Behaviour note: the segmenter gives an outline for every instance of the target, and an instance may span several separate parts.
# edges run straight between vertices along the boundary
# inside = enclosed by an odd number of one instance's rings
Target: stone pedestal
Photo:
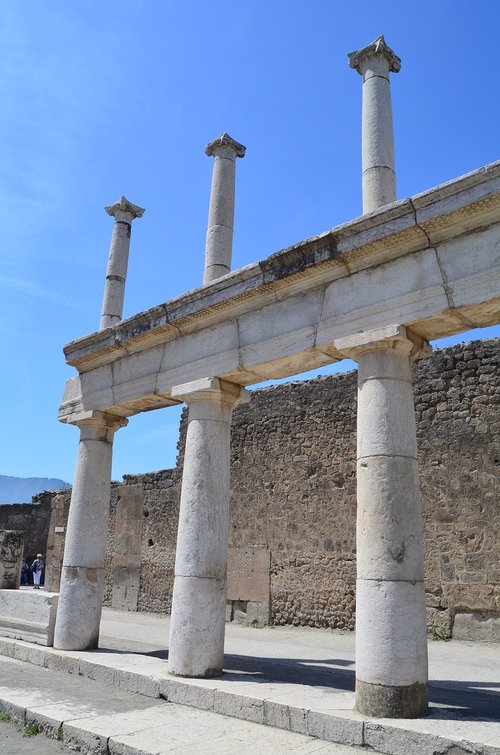
[[[231,138],[226,132],[208,144],[205,151],[208,156],[214,156],[214,160],[205,255],[205,266],[203,283],[208,283],[230,272],[231,266],[235,193],[235,162],[237,157],[244,157],[246,148]]]
[[[241,387],[215,378],[207,378],[176,387],[172,391],[172,396],[184,399],[189,407],[179,520],[170,634],[168,669],[172,674],[189,677],[207,677],[220,674],[223,668],[229,507],[230,433],[232,408],[248,396]]]
[[[18,589],[20,581],[21,566],[23,555],[25,533],[23,531],[11,530],[0,530],[0,589]]]
[[[129,202],[123,195],[118,202],[104,209],[108,214],[115,217],[115,220],[109,254],[101,318],[99,331],[112,326],[121,320],[123,309],[125,285],[127,272],[131,231],[131,226],[133,219],[142,217],[145,210]]]
[[[336,349],[358,361],[357,469],[357,584],[356,607],[356,710],[373,717],[413,717],[424,713],[427,708],[427,648],[424,582],[424,562],[414,409],[410,360],[431,350],[423,341],[408,335],[404,326],[393,326],[337,340]]]
[[[116,430],[128,423],[126,419],[99,412],[90,412],[76,422],[80,429],[80,439],[69,513],[60,588],[59,604],[54,637],[54,647],[67,650],[83,650],[97,647],[101,614],[104,583],[104,567],[108,528],[113,437]]]
[[[349,64],[363,76],[362,139],[362,166],[363,212],[368,213],[396,200],[394,157],[394,143],[389,72],[398,73],[402,62],[387,45],[382,36],[364,48],[349,54]]]

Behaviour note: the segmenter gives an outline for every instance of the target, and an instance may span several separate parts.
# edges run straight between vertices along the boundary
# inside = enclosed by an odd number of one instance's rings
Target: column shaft
[[[117,427],[123,426],[127,421],[120,418],[94,415],[80,423],[80,438],[69,512],[54,640],[54,647],[67,650],[83,650],[97,647],[104,585],[104,571],[108,526],[113,435]]]
[[[348,337],[337,342],[338,348],[358,361],[357,470],[357,580],[356,603],[356,710],[373,717],[413,717],[424,713],[427,708],[427,648],[424,580],[424,557],[414,409],[410,359],[415,346],[403,327],[394,327],[385,339],[370,341],[370,334],[363,334],[351,340],[366,338],[365,344],[348,348]]]
[[[108,260],[100,326],[100,330],[111,327],[122,319],[124,295],[128,263],[131,231],[131,223],[120,221],[114,224]]]
[[[234,140],[226,134],[222,134],[219,138],[207,145],[206,154],[214,157],[207,233],[206,237],[205,264],[203,283],[208,283],[230,272],[231,266],[234,216],[235,194],[235,163],[237,157],[243,157],[245,153],[245,147]]]
[[[141,218],[145,210],[129,202],[123,195],[118,202],[104,209],[108,214],[115,217],[115,221],[109,253],[100,323],[100,330],[111,327],[121,320],[122,316],[129,254],[132,220],[137,217]]]
[[[396,200],[393,124],[389,74],[400,70],[401,61],[386,44],[383,35],[366,47],[348,54],[349,64],[363,76],[362,115],[362,173],[363,213],[368,213]]]
[[[190,387],[181,386],[172,393],[184,397],[189,405],[189,412],[181,496],[171,621],[168,666],[171,673],[181,676],[196,677],[213,676],[222,673],[223,663],[226,593],[227,549],[229,506],[230,428],[232,409],[243,394],[239,386],[220,387],[223,381],[209,380],[204,390],[199,385],[207,381],[198,381]]]
[[[368,69],[363,77],[362,134],[362,175],[363,213],[369,213],[384,205],[396,201],[396,192],[394,146],[391,95],[388,69],[385,76]]]

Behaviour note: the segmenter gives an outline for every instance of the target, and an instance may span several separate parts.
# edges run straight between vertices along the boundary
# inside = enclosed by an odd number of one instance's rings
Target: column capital
[[[403,325],[392,325],[363,332],[334,340],[334,347],[342,354],[355,360],[361,355],[370,351],[389,350],[407,353],[411,360],[428,356],[432,353],[432,348],[426,340]]]
[[[116,222],[125,222],[130,223],[133,219],[142,217],[145,211],[145,209],[133,204],[122,195],[118,201],[111,205],[105,207],[105,212],[109,215],[115,217]]]
[[[391,72],[398,73],[401,67],[401,60],[386,43],[383,34],[370,44],[358,50],[348,53],[349,66],[364,76],[366,69],[366,65],[369,60],[378,62],[379,73]]]
[[[241,386],[216,377],[207,377],[172,387],[171,394],[172,398],[178,398],[183,400],[189,405],[202,401],[205,402],[221,402],[229,406],[233,407],[241,403],[246,403],[250,401],[250,393]]]
[[[95,410],[83,411],[72,415],[71,420],[68,424],[76,425],[80,428],[97,428],[106,430],[110,430],[114,432],[122,427],[124,427],[129,423],[127,418],[101,411]]]
[[[233,159],[237,157],[243,158],[245,155],[246,147],[236,141],[225,132],[207,145],[205,149],[206,156],[232,157]]]

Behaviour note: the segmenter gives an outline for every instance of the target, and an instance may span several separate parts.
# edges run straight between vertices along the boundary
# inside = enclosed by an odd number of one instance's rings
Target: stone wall
[[[24,533],[20,531],[10,530],[0,530],[0,590],[9,589],[16,589],[19,587],[24,545]]]
[[[32,498],[32,503],[14,504],[0,504],[0,530],[16,530],[24,533],[24,555],[30,566],[39,551],[45,554],[50,527],[52,500],[55,495],[54,491],[46,491]]]
[[[251,403],[238,409],[234,416],[232,442],[230,543],[233,547],[266,546],[271,551],[271,597],[273,623],[354,629],[356,480],[356,374],[352,372],[311,381],[284,384],[254,393]]]
[[[49,531],[47,537],[46,550],[41,549],[46,555],[45,586],[48,591],[55,592],[59,591],[62,564],[63,560],[66,528],[69,510],[71,491],[61,491],[63,492],[53,494],[51,505],[51,514]]]
[[[271,551],[271,594],[273,623],[343,628],[354,628],[355,562],[355,480],[356,372],[318,379],[308,384],[292,382],[255,393],[251,403],[238,409],[233,423],[232,500],[230,541],[233,546],[266,545]],[[428,620],[435,633],[450,636],[456,615],[465,614],[480,622],[499,616],[500,434],[500,340],[467,344],[436,352],[433,357],[414,364],[415,400],[425,535]]]
[[[273,623],[352,629],[355,621],[356,415],[356,372],[350,372],[305,382],[289,383],[253,392],[250,404],[239,407],[234,414],[232,434],[229,596],[228,617],[264,622],[270,611]],[[500,481],[500,339],[466,344],[443,350],[414,365],[415,398],[426,551],[426,585],[429,626],[437,636],[487,636],[500,639],[499,505]],[[161,612],[170,610],[186,418],[185,412],[181,424],[178,464],[174,470],[124,477],[124,484],[112,484],[105,604],[130,610]],[[64,527],[68,494],[56,494],[51,529]],[[54,538],[60,554],[63,538]]]
[[[123,484],[113,483],[112,487],[106,570],[105,604],[121,609],[155,612],[170,611],[173,585],[173,576],[179,505],[181,469],[177,468],[144,475],[125,475]]]

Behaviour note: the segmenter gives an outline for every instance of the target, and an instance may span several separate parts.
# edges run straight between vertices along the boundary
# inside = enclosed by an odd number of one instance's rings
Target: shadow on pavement
[[[284,683],[310,686],[338,692],[354,692],[355,688],[354,660],[339,659],[335,658],[313,659],[255,657],[233,654],[224,654],[224,679],[236,683]],[[432,707],[428,715],[434,719],[472,721],[500,721],[500,697],[499,684],[472,681],[432,680],[429,683],[429,702]],[[168,649],[162,648],[148,651],[143,643],[129,643],[129,649],[99,648],[100,652],[132,653],[165,660],[168,658]],[[135,644],[137,649],[130,649]]]

